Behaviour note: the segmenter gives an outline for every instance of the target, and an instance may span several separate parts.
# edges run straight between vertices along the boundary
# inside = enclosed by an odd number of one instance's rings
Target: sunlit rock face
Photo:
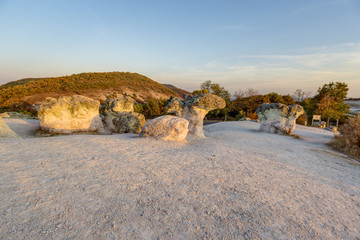
[[[86,97],[78,95],[72,96],[65,96],[58,99],[50,98],[46,98],[44,102],[41,105],[38,112],[38,117],[40,120],[40,125],[41,129],[53,133],[68,134],[76,132],[93,132],[101,130],[103,127],[99,113],[99,101]]]
[[[102,115],[105,115],[106,113],[111,111],[115,112],[132,112],[134,111],[134,107],[135,101],[134,99],[128,96],[124,96],[126,97],[115,99],[108,99],[105,103],[105,104],[101,106],[100,111]]]
[[[200,137],[205,137],[203,131],[203,120],[206,114],[210,111],[216,109],[220,109],[225,108],[226,104],[225,100],[218,96],[211,94],[202,94],[195,96],[187,95],[183,101],[178,98],[173,98],[168,104],[166,110],[169,113],[173,113],[180,117],[184,118],[189,121],[189,134]]]
[[[0,118],[0,138],[19,138],[19,136],[11,129],[10,129],[2,118],[1,116]]]
[[[270,104],[264,103],[259,107],[257,108],[256,112],[260,121],[260,126],[259,130],[266,132],[282,134],[286,135],[291,134],[295,130],[296,124],[296,120],[300,115],[304,114],[304,110],[302,106],[296,104],[294,105],[287,106],[283,104],[279,103],[272,103]]]
[[[113,133],[131,133],[140,134],[142,127],[147,123],[143,114],[133,112],[134,108],[135,100],[128,96],[122,98],[116,99],[110,99],[106,101],[106,102],[100,109],[101,114],[104,125],[108,132]]]
[[[188,133],[188,129],[189,123],[186,119],[168,115],[164,115],[151,120],[143,127],[140,136],[143,137],[152,137],[159,140],[171,141],[186,142],[186,138]]]

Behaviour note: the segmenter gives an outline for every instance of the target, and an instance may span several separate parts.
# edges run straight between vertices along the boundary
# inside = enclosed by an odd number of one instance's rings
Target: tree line
[[[226,108],[209,112],[207,116],[208,119],[220,119],[237,120],[241,118],[246,117],[253,119],[257,119],[256,110],[262,103],[281,103],[287,105],[298,104],[303,106],[306,114],[299,119],[299,123],[305,123],[307,119],[310,122],[313,115],[319,115],[329,123],[331,119],[339,119],[342,123],[349,112],[350,106],[345,103],[345,101],[349,89],[347,84],[343,82],[330,82],[319,87],[315,96],[310,97],[311,93],[296,89],[292,96],[289,94],[283,95],[273,92],[263,95],[259,94],[257,90],[250,88],[245,91],[240,90],[235,93],[232,99],[228,90],[227,90],[219,84],[208,80],[200,85],[200,89],[193,92],[192,94],[207,93],[211,93],[223,97],[226,101]]]

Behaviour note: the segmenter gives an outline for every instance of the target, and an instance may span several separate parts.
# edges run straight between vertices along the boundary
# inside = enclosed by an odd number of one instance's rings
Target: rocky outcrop
[[[201,95],[193,96],[189,95],[185,97],[184,101],[178,98],[173,98],[168,104],[166,110],[169,113],[173,113],[180,117],[184,118],[189,121],[189,134],[191,134],[200,137],[205,137],[203,131],[203,120],[206,114],[210,111],[216,109],[220,109],[225,108],[226,104],[225,100],[218,96],[211,94],[199,94]]]
[[[145,117],[142,114],[134,112],[115,112],[114,117],[115,118],[112,118],[113,127],[113,131],[117,133],[133,133],[138,134],[140,133],[142,128],[146,123]]]
[[[119,99],[111,99],[107,100],[105,104],[101,108],[100,110],[103,122],[108,131],[112,132],[121,133],[132,133],[139,134],[142,128],[146,123],[144,115],[137,113],[133,112],[134,110],[134,106],[135,100],[132,98],[127,96]]]
[[[6,112],[2,113],[0,113],[0,118],[3,117],[8,118],[11,116]]]
[[[44,102],[41,105],[38,112],[38,117],[40,120],[40,124],[41,130],[47,131],[53,134],[68,134],[76,132],[91,132],[100,131],[103,127],[99,113],[99,101],[86,97],[78,95],[66,96],[58,99],[50,98],[46,98]]]
[[[8,127],[4,120],[0,117],[0,138],[19,138],[19,136],[12,130]]]
[[[134,107],[135,101],[134,99],[128,96],[125,96],[125,97],[117,99],[108,99],[105,103],[105,104],[101,106],[100,111],[102,115],[104,115],[108,112],[132,112],[134,111]]]
[[[143,127],[140,136],[143,137],[152,137],[160,140],[171,141],[186,142],[186,137],[188,133],[188,129],[189,123],[186,119],[168,115],[164,115],[151,120]]]
[[[283,104],[279,103],[272,103],[270,104],[264,103],[259,107],[257,108],[256,112],[260,121],[260,126],[259,130],[266,132],[273,133],[286,134],[284,135],[291,134],[295,130],[296,124],[296,120],[300,115],[304,114],[304,110],[302,106],[295,104],[296,105],[287,106]]]

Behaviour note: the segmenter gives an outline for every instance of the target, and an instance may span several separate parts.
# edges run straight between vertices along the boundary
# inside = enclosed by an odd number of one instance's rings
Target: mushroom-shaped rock
[[[0,138],[19,138],[19,137],[13,130],[8,127],[4,120],[0,117]]]
[[[171,141],[186,142],[186,138],[188,131],[188,127],[189,123],[186,119],[168,115],[164,115],[151,120],[143,127],[140,136],[143,137],[153,137],[162,140]]]
[[[134,108],[135,100],[128,96],[118,99],[111,99],[107,100],[105,104],[101,107],[100,112],[101,112],[102,120],[105,126],[109,131],[119,133],[132,133],[139,134],[142,128],[146,123],[144,115],[137,113],[133,112]]]
[[[72,96],[65,96],[58,99],[50,98],[46,98],[44,102],[41,105],[38,112],[38,116],[40,120],[40,126],[42,130],[48,131],[51,133],[59,133],[68,134],[76,132],[93,132],[102,130],[103,126],[99,114],[99,101],[86,97],[78,95]]]
[[[226,104],[225,100],[218,96],[211,94],[204,94],[206,93],[195,96],[187,95],[183,101],[177,98],[173,98],[168,104],[166,110],[169,113],[174,113],[178,116],[187,119],[189,122],[189,133],[196,136],[201,137],[205,137],[203,131],[203,120],[206,114],[210,111],[216,109],[220,109],[225,108]]]
[[[304,114],[304,110],[302,106],[296,104],[288,106],[280,103],[272,103],[270,104],[264,103],[257,108],[256,112],[260,121],[260,126],[259,130],[266,132],[273,133],[286,134],[284,135],[291,134],[295,130],[296,124],[296,120],[300,115]]]

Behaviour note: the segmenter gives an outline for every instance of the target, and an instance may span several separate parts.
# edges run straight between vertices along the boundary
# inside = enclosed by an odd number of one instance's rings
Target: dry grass
[[[340,133],[341,134],[337,136],[330,142],[330,146],[340,151],[360,159],[360,118],[359,116],[350,119],[346,121],[346,123],[339,128]]]

